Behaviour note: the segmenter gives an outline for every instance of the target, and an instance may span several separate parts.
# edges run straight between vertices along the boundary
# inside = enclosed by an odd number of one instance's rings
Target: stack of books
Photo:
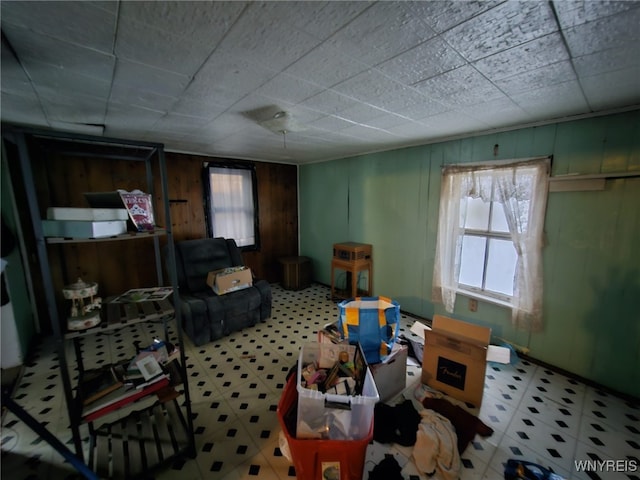
[[[172,387],[180,383],[180,370],[177,363],[179,351],[176,347],[169,356],[165,349],[140,351],[134,358],[123,363],[84,372],[82,379],[79,385],[79,393],[83,408],[82,417],[84,421],[89,422],[152,393],[156,393],[163,402],[178,395]]]

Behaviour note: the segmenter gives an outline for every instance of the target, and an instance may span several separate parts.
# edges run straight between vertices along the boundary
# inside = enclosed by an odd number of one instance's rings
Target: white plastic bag
[[[286,459],[290,462],[292,462],[292,459],[288,443],[286,436],[282,430],[280,430],[279,435],[279,447],[281,452]]]

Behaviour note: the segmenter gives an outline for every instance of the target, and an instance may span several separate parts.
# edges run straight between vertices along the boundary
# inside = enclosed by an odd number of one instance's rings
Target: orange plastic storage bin
[[[366,438],[359,440],[330,440],[296,439],[289,428],[295,428],[296,422],[287,421],[288,417],[296,415],[298,395],[295,375],[291,375],[286,385],[278,404],[277,413],[280,424],[286,437],[298,480],[362,480],[367,447],[373,438],[373,420],[372,418],[370,433]]]

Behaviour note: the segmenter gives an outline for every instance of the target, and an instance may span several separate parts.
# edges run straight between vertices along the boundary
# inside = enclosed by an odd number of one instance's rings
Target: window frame
[[[492,199],[489,203],[489,211],[487,219],[487,230],[482,230],[461,226],[460,241],[463,242],[466,236],[470,236],[482,238],[486,240],[482,265],[482,276],[481,287],[478,287],[463,283],[458,280],[457,290],[460,294],[471,297],[480,299],[501,305],[512,306],[513,302],[513,296],[492,290],[486,288],[487,271],[489,263],[490,243],[491,240],[508,240],[513,244],[512,234],[508,231],[491,230],[491,225],[493,217],[495,204],[500,203]],[[515,288],[515,277],[512,280],[512,292]],[[461,201],[467,201],[474,197],[468,196]],[[460,267],[462,268],[462,257],[461,255]]]
[[[226,162],[214,162],[205,162],[202,171],[202,178],[204,201],[204,211],[208,238],[215,238],[212,214],[212,199],[211,182],[212,168],[234,170],[247,170],[251,172],[253,212],[254,244],[237,247],[242,251],[260,251],[259,209],[257,179],[256,169],[254,164],[248,163]]]

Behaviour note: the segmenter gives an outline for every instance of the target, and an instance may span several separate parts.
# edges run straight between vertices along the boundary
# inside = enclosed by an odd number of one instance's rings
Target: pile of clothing
[[[403,446],[413,446],[412,458],[419,471],[429,476],[438,473],[438,477],[444,480],[454,480],[459,478],[461,466],[460,456],[477,433],[485,438],[492,434],[493,430],[472,414],[445,399],[426,395],[420,398],[420,403],[424,408],[417,410],[411,400],[405,400],[393,406],[380,403],[375,405],[374,416],[374,440],[383,443],[396,443]],[[388,456],[370,473],[369,480],[401,480],[400,467],[392,456]]]

